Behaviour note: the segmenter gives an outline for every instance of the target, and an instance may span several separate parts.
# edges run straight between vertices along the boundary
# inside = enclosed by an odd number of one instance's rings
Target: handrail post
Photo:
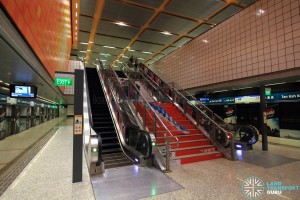
[[[143,108],[143,128],[145,131],[146,125],[146,106],[144,103]]]
[[[234,141],[232,137],[231,139],[230,145],[231,151],[231,160],[236,160],[235,154]]]
[[[169,139],[170,138],[166,137],[166,172],[170,172],[170,150],[169,147],[170,149],[169,143]]]
[[[153,133],[156,138],[156,116],[154,114],[153,127]]]

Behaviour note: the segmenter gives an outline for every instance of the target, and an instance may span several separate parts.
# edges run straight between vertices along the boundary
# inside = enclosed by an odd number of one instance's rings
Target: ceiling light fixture
[[[204,39],[205,40],[201,40],[203,41],[201,42],[208,43],[208,40]]]
[[[144,51],[141,53],[148,54],[154,54],[151,52]]]
[[[115,47],[107,46],[102,46],[106,48],[117,49]]]
[[[120,26],[130,26],[126,24],[127,23],[121,22],[114,22],[114,24],[116,24]]]
[[[132,51],[132,52],[136,50],[130,49],[127,51]]]
[[[141,58],[137,58],[140,60],[146,60],[142,58]]]
[[[78,14],[78,13],[76,12],[75,14],[77,18]]]
[[[88,43],[82,42],[79,43],[81,44],[88,45]]]
[[[163,33],[161,34],[168,35],[174,35],[169,32],[165,31],[164,31],[160,33]]]
[[[76,10],[78,7],[78,3],[75,4]]]

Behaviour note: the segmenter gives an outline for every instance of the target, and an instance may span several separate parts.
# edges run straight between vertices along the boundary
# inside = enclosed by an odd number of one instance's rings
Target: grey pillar
[[[84,83],[83,74],[84,76],[83,70],[77,70],[76,68],[75,72],[74,99],[74,111],[73,142],[73,183],[82,181],[82,162],[83,134],[82,135],[83,129],[83,87]]]
[[[267,132],[267,122],[266,109],[265,92],[265,87],[266,86],[262,85],[260,87],[260,115],[261,117],[260,122],[261,126],[262,144],[262,150],[264,151],[268,151],[268,147]]]

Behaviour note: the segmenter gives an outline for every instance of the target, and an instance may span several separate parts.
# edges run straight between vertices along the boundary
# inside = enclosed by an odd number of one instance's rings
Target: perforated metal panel
[[[146,5],[152,7],[159,7],[163,2],[163,0],[130,0],[130,1]]]
[[[161,45],[160,45],[148,43],[137,41],[136,41],[132,47],[131,48],[131,49],[138,50],[142,51],[155,52],[162,49],[165,46]]]
[[[178,48],[179,47],[169,47],[163,51],[161,52],[164,54],[168,54],[172,52]]]
[[[91,16],[95,15],[94,14],[95,9],[97,0],[80,0],[80,14]]]
[[[185,19],[178,17],[173,16],[166,14],[160,14],[152,23],[150,26],[150,28],[157,29],[157,30],[166,31],[177,34],[182,34],[188,32],[190,29],[198,24],[197,22]]]
[[[81,16],[79,18],[79,30],[83,31],[87,31],[90,32],[91,30],[91,29],[93,18],[89,17]]]
[[[200,35],[208,30],[212,28],[211,26],[206,24],[203,24],[196,29],[190,33],[189,32],[188,36],[195,37],[199,36]]]
[[[182,15],[199,19],[204,19],[206,18],[210,15],[215,12],[223,6],[225,5],[225,1],[217,0],[172,0],[170,4],[167,6],[166,10],[172,12],[177,13]]]
[[[120,21],[135,25],[141,26],[146,23],[153,13],[153,11],[151,10],[138,7],[130,5],[120,2],[113,0],[106,0],[105,2],[104,9],[102,14],[102,18],[104,19],[108,19],[116,21]]]
[[[229,6],[217,15],[209,20],[208,22],[217,24],[225,20],[238,12],[242,10],[243,9],[234,5],[231,5]]]
[[[99,34],[95,35],[94,43],[95,42],[97,44],[105,46],[117,47],[122,48],[126,48],[130,42],[132,40],[127,39],[123,39],[115,37],[106,36],[102,35],[97,35]]]
[[[88,43],[90,34],[87,32],[85,32],[79,31],[79,35],[78,40],[79,42],[83,42]]]
[[[184,37],[178,41],[177,42],[173,44],[173,46],[177,46],[178,47],[183,45],[193,39],[191,38]]]
[[[130,26],[120,26],[111,22],[102,20],[99,23],[98,27],[97,32],[98,33],[106,35],[115,36],[123,38],[128,38],[130,39],[135,37],[139,30],[139,28]]]
[[[173,35],[165,35],[159,32],[150,30],[147,30],[140,36],[139,41],[141,41],[152,42],[158,44],[167,44],[173,42],[177,37]]]

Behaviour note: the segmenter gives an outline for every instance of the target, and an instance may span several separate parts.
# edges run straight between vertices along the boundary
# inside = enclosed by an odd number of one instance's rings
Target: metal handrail
[[[148,77],[147,76],[146,78],[144,74],[140,72],[140,68],[137,68],[138,71],[132,71],[125,62],[124,64],[123,62],[122,67],[123,67],[129,71],[129,72],[133,73],[137,73],[143,76],[144,78],[143,80],[146,80],[148,84],[150,84],[151,87],[155,89],[155,91],[157,91],[158,92],[160,96],[165,96],[161,91],[159,87],[161,87],[156,83],[154,81],[154,85],[150,80],[152,80]]]
[[[175,88],[174,87],[167,84],[163,84],[167,86],[162,88],[169,89],[171,92],[171,97],[169,94],[165,94],[170,100],[177,103],[177,101],[176,101],[179,97],[182,103],[184,113],[186,114],[187,110],[187,106],[190,105],[193,110],[196,111],[197,116],[199,116],[199,114],[205,118],[211,125],[213,125],[214,130],[218,129],[219,130],[225,134],[226,138],[230,141],[231,147],[231,156],[230,156],[232,160],[235,160],[234,149],[234,144],[233,146],[234,141],[234,137],[233,133],[229,130],[230,125],[228,124],[222,119],[222,123],[226,124],[226,126],[220,126],[215,120],[220,118],[218,116],[214,116],[214,113],[209,109],[206,106],[202,105],[209,113],[212,116],[209,116],[203,111],[198,107],[190,103],[190,101],[180,92]],[[147,74],[142,70],[140,70],[141,74],[143,74],[148,77],[147,78],[153,82],[154,82],[148,74]],[[214,132],[213,138],[211,138],[213,142],[220,144],[219,143],[215,138],[216,136],[216,132]],[[219,144],[219,148],[224,148],[220,146]],[[226,153],[225,150],[221,149]],[[199,125],[197,120],[197,125]],[[172,96],[172,95],[176,95],[174,96]]]
[[[169,137],[175,138],[176,142],[176,147],[180,146],[179,145],[179,141],[178,137],[174,136],[169,130],[165,124],[160,118],[152,107],[149,103],[141,93],[139,93],[139,94],[146,103],[147,105],[151,110],[162,125],[164,129],[165,128],[166,129],[170,136]],[[132,80],[129,80],[131,84],[132,85],[133,85],[136,90],[139,91],[135,84],[134,84]],[[125,66],[128,68],[127,63]],[[151,84],[150,81],[149,83]]]
[[[165,124],[160,118],[149,103],[141,93],[138,94],[142,97],[142,99],[150,109],[152,112],[162,125],[164,129],[168,132],[170,136],[167,137],[170,137],[175,138],[176,142],[176,147],[180,146],[179,145],[179,141],[178,138],[171,133]],[[139,91],[135,84],[130,80],[129,80],[131,84],[137,92],[138,91]],[[117,77],[111,77],[116,79],[117,79]],[[115,73],[111,73],[114,74],[116,76]],[[149,111],[150,110],[146,111],[149,112]]]

